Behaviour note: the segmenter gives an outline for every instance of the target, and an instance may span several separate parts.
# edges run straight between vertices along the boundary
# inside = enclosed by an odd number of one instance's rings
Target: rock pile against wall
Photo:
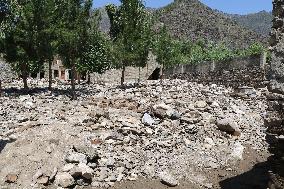
[[[210,84],[212,83],[217,84],[221,84],[226,86],[230,86],[234,88],[237,88],[241,86],[259,87],[263,86],[265,79],[266,81],[265,72],[265,62],[262,61],[263,58],[259,56],[252,56],[249,57],[234,59],[224,62],[207,62],[194,65],[183,65],[173,68],[168,69],[165,74],[167,78],[176,79],[184,79],[192,82],[196,82],[206,84]]]
[[[268,128],[268,132],[267,137],[270,146],[269,150],[273,155],[270,160],[272,165],[272,169],[270,174],[271,178],[270,189],[284,189],[284,82],[284,41],[284,37],[283,33],[284,25],[284,0],[273,0],[273,16],[274,14],[273,25],[271,35],[271,44],[272,56],[271,67],[269,75],[273,80],[270,85],[269,89],[271,93],[269,97],[269,107],[267,117],[265,123]]]

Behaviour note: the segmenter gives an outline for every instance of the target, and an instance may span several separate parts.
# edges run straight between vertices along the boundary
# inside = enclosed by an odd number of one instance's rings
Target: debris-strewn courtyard
[[[100,84],[83,85],[77,86],[78,99],[71,102],[68,96],[68,85],[58,83],[54,84],[55,90],[51,94],[46,88],[48,83],[43,80],[30,80],[30,86],[36,85],[41,88],[34,89],[30,95],[26,95],[20,91],[20,83],[15,81],[4,86],[4,94],[0,99],[0,180],[1,188],[57,188],[57,186],[65,188],[102,188],[111,187],[116,188],[159,189],[168,186],[177,186],[177,188],[261,188],[265,188],[266,179],[263,175],[253,180],[245,181],[267,172],[265,166],[261,165],[256,174],[245,176],[244,181],[229,181],[234,177],[253,170],[255,165],[263,164],[269,156],[265,136],[264,118],[267,106],[266,97],[268,93],[266,89],[242,88],[238,91],[213,84],[209,86],[180,80],[149,81],[139,84],[127,84],[124,89],[116,85]]]

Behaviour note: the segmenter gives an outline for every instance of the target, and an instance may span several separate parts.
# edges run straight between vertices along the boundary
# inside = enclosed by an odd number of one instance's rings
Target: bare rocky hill
[[[262,34],[267,34],[270,26],[270,21],[271,21],[269,13],[262,13],[243,16],[225,14],[217,10],[213,10],[202,3],[198,0],[175,0],[174,2],[165,7],[158,9],[147,9],[154,15],[157,20],[156,22],[158,25],[165,24],[174,37],[192,40],[204,39],[216,42],[224,42],[234,47],[246,47],[255,42],[266,42],[266,36]],[[101,27],[102,31],[108,32],[110,26],[107,14],[104,8],[100,8],[102,16]]]
[[[251,44],[255,42],[264,42],[265,40],[261,35],[251,30],[245,28],[239,25],[235,22],[229,18],[219,12],[213,10],[199,1],[197,0],[175,0],[173,3],[157,11],[158,16],[158,20],[166,25],[172,34],[174,36],[178,38],[196,40],[201,39],[205,39],[210,41],[219,42],[223,42],[233,47],[246,47]]]
[[[260,11],[260,12],[246,15],[230,14],[224,14],[229,17],[233,20],[235,21],[242,26],[252,30],[264,36],[268,37],[271,30],[273,16],[271,12],[264,11]]]

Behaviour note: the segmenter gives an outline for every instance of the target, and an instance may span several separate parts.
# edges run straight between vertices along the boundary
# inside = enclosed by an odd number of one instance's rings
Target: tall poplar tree
[[[8,1],[8,6],[7,6],[9,14],[8,20],[8,27],[6,27],[4,31],[3,44],[3,51],[5,60],[12,64],[12,66],[19,74],[23,80],[25,90],[29,89],[28,88],[27,79],[29,74],[33,71],[38,69],[39,64],[38,47],[38,19],[40,12],[39,10],[41,5],[41,0],[27,0],[23,1],[17,0]]]
[[[111,4],[106,7],[109,18],[111,23],[110,34],[113,40],[117,50],[117,59],[119,59],[118,67],[122,69],[121,84],[122,85],[124,84],[126,67],[129,66],[145,66],[150,48],[151,34],[151,26],[150,22],[151,18],[147,13],[145,6],[141,0],[121,0],[121,6],[117,7]]]
[[[92,0],[61,0],[60,3],[60,10],[58,10],[61,14],[59,18],[58,30],[59,42],[59,54],[62,59],[65,66],[71,69],[71,87],[72,99],[76,99],[75,86],[76,65],[82,57],[83,51],[86,47],[88,40],[88,27],[91,15]]]

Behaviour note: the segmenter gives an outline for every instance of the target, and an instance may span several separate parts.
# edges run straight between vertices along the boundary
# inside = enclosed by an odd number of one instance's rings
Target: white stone
[[[147,113],[146,112],[142,118],[142,123],[146,125],[147,126],[152,126],[155,122],[155,120]]]
[[[161,172],[159,175],[161,182],[166,185],[170,187],[174,187],[180,184],[179,183],[179,182],[174,176],[167,172]]]
[[[75,184],[75,181],[73,177],[68,173],[58,173],[55,178],[55,184],[61,187],[66,188],[71,186]]]

